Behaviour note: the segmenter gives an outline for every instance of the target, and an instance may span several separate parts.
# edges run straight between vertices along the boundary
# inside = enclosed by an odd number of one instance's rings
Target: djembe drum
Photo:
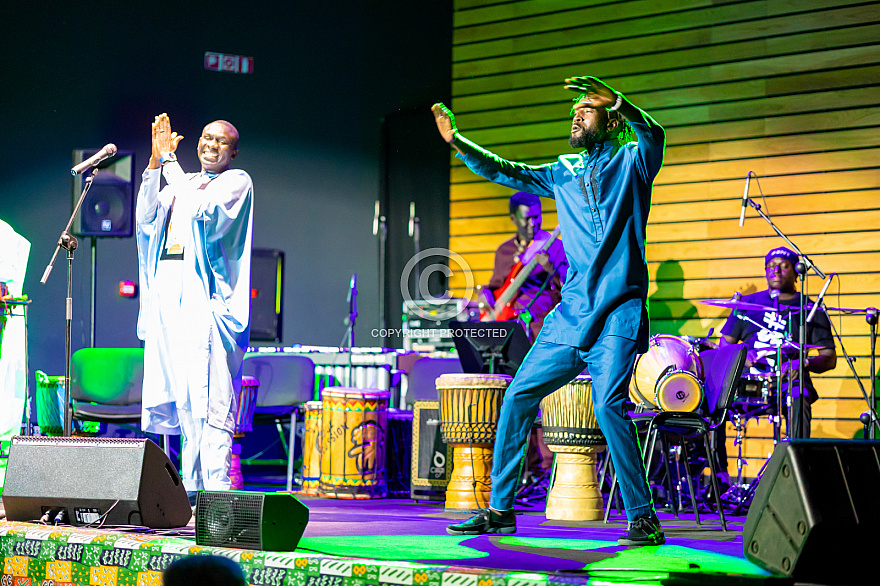
[[[503,396],[512,379],[509,375],[457,373],[441,375],[435,382],[440,400],[441,434],[444,442],[453,446],[453,470],[446,491],[445,510],[450,511],[467,511],[488,506],[491,489],[490,477],[493,449]]]
[[[596,454],[605,450],[606,441],[598,426],[594,410],[591,392],[591,378],[587,376],[578,376],[571,382],[544,398],[541,403],[543,438],[549,449],[556,454],[556,468],[553,485],[547,498],[545,515],[548,519],[585,521],[602,519],[603,515],[603,498],[598,485],[596,470]]]
[[[304,404],[305,418],[305,429],[302,444],[303,452],[302,475],[302,485],[301,494],[311,496],[317,496],[321,472],[321,437],[323,405],[322,401],[309,401]]]
[[[648,351],[637,358],[630,386],[630,397],[634,403],[654,410],[692,412],[699,407],[703,399],[703,366],[698,351],[687,341],[675,336],[658,334],[651,337]]]
[[[259,385],[259,381],[256,377],[244,375],[241,382],[235,414],[235,423],[233,439],[230,476],[231,484],[231,490],[244,490],[244,485],[240,461],[241,451],[241,438],[253,429],[252,423]]]
[[[332,498],[353,499],[379,498],[387,496],[385,436],[387,427],[387,411],[390,392],[376,389],[359,389],[343,387],[329,387],[322,391],[321,471],[318,490],[319,496]]]

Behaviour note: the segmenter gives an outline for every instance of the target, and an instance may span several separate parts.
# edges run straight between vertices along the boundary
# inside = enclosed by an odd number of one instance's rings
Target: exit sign
[[[205,52],[204,59],[204,69],[211,71],[218,71],[247,74],[253,73],[253,57],[249,57],[237,55],[213,52]]]

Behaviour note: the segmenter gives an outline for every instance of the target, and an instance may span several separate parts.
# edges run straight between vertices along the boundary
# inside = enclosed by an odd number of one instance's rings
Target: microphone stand
[[[354,386],[353,369],[352,357],[355,339],[354,335],[354,331],[358,314],[357,311],[357,275],[354,273],[350,282],[350,287],[347,299],[349,303],[349,314],[345,321],[347,325],[347,332],[346,334],[348,346],[348,370],[349,386]]]
[[[387,227],[386,216],[380,214],[379,207],[380,203],[377,199],[375,207],[373,227],[373,235],[378,237],[378,264],[379,286],[378,292],[379,316],[379,331],[386,331],[385,288],[386,281],[385,277],[386,255]],[[385,338],[381,346],[385,346]]]
[[[875,410],[876,406],[876,384],[875,355],[877,331],[878,319],[878,309],[869,307],[866,311],[866,320],[870,328],[870,349],[871,353],[870,360],[870,369],[871,375],[870,379],[871,385],[869,408],[871,416],[871,424],[869,432],[869,439],[876,439],[876,427],[878,423]]]
[[[420,254],[420,230],[419,219],[415,214],[415,202],[410,202],[410,216],[408,228],[408,235],[413,238],[414,248],[414,258],[418,259]],[[415,267],[415,300],[422,300],[420,262],[417,260]]]
[[[72,294],[72,267],[74,256],[74,252],[78,246],[78,240],[69,232],[76,216],[80,209],[94,178],[99,171],[95,167],[93,171],[84,181],[83,190],[66,226],[60,236],[51,259],[41,279],[41,284],[45,284],[50,276],[58,253],[61,248],[67,251],[68,264],[66,310],[65,353],[64,402],[64,422],[63,435],[68,438],[72,432],[72,410],[70,389],[71,379],[71,332],[73,307]]]
[[[799,320],[799,347],[798,351],[799,361],[799,376],[798,380],[801,387],[801,396],[804,392],[805,370],[804,365],[806,353],[805,344],[806,328],[804,306],[807,293],[806,275],[811,268],[822,280],[827,278],[826,274],[819,269],[812,260],[777,227],[766,213],[761,209],[761,205],[747,197],[747,203],[753,207],[758,213],[785,242],[800,256],[801,260],[798,264],[803,267],[795,267],[799,275],[801,286]],[[801,409],[802,429],[805,425],[805,410]],[[791,437],[791,431],[792,423],[790,418],[788,424],[788,436]],[[792,401],[791,392],[793,385],[789,383],[789,401]]]
[[[837,340],[840,346],[845,359],[853,375],[868,406],[868,414],[870,417],[870,439],[875,439],[877,426],[880,425],[875,408],[875,395],[876,373],[874,373],[876,330],[878,311],[876,308],[869,308],[855,312],[860,314],[863,310],[866,314],[866,320],[871,327],[871,359],[871,373],[869,379],[872,385],[870,395],[865,389],[860,377],[855,369],[853,365],[855,358],[850,356],[847,352],[841,336],[835,327],[833,322],[824,307],[820,308],[825,312],[830,324],[833,335]]]

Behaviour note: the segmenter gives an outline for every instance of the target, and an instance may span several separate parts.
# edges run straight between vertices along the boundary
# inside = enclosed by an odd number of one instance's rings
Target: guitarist
[[[534,341],[543,324],[545,316],[559,303],[568,265],[561,240],[556,239],[545,253],[542,249],[550,237],[549,233],[541,229],[542,221],[542,211],[539,196],[524,192],[516,192],[509,199],[510,218],[516,229],[515,235],[500,245],[495,254],[493,275],[487,287],[493,298],[484,300],[490,304],[501,294],[505,285],[536,256],[538,260],[537,265],[515,294],[513,308],[517,314],[514,318],[519,320],[525,325],[530,341]]]

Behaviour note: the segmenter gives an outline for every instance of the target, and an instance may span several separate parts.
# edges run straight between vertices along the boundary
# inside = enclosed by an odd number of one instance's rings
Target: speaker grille
[[[199,493],[197,500],[196,529],[196,541],[198,545],[233,547],[258,550],[262,549],[261,536],[261,521],[264,496],[260,493],[236,491],[212,492],[204,491]]]

